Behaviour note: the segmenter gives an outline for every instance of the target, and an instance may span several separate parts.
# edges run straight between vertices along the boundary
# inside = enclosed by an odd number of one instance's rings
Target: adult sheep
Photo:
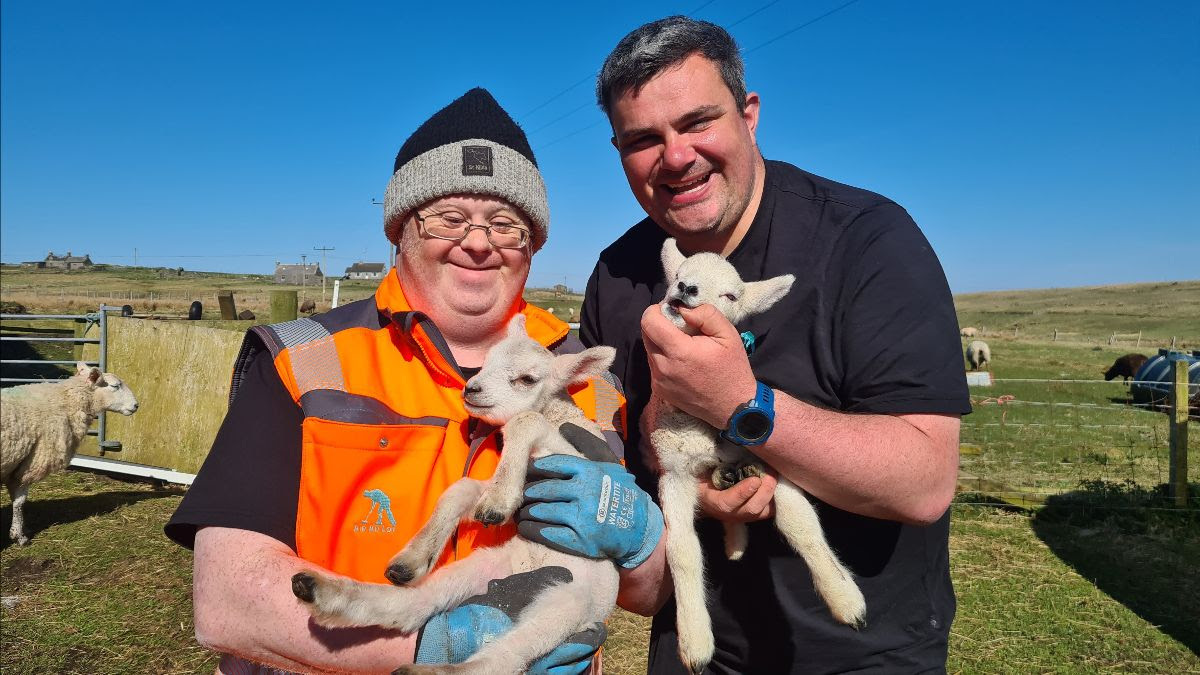
[[[974,327],[963,327],[960,332],[961,337],[976,337],[978,334],[978,329]]]
[[[966,352],[966,357],[971,370],[987,369],[991,361],[990,349],[987,343],[981,340],[973,340],[967,345]]]
[[[313,314],[316,310],[316,304],[314,300],[310,299],[305,299],[299,308],[300,313]]]
[[[1142,354],[1136,353],[1130,353],[1117,358],[1109,369],[1104,374],[1105,381],[1110,381],[1117,377],[1122,377],[1124,381],[1128,381],[1129,378],[1134,377],[1140,367],[1147,361],[1148,357]]]
[[[18,386],[0,391],[0,480],[7,488],[13,503],[13,517],[9,536],[20,545],[27,545],[29,540],[24,531],[23,508],[30,485],[55,471],[63,469],[70,463],[81,440],[99,414],[106,410],[132,415],[137,409],[138,403],[132,391],[116,376],[78,362],[76,375],[64,380]]]

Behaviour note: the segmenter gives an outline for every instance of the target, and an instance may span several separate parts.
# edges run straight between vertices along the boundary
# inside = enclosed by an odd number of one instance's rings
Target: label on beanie
[[[490,147],[484,146],[462,146],[462,176],[493,176],[492,151]]]

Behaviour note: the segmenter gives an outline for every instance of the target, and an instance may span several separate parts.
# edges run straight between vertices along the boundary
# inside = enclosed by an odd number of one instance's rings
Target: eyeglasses
[[[426,235],[439,239],[458,242],[466,238],[473,228],[483,229],[490,244],[498,248],[520,249],[525,247],[529,241],[529,231],[510,221],[501,218],[488,225],[473,224],[464,216],[455,212],[444,212],[422,216],[414,212],[414,217]]]

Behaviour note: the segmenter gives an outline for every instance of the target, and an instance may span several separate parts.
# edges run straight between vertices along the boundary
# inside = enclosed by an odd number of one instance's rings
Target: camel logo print
[[[370,506],[365,516],[354,527],[354,533],[390,533],[395,531],[396,521],[391,509],[390,498],[380,489],[371,489],[363,492],[363,497],[370,499]],[[384,517],[388,520],[388,525],[384,525]],[[374,522],[371,521],[374,515]]]

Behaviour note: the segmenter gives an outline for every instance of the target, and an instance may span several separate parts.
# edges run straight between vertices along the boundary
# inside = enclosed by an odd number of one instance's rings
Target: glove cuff
[[[422,628],[419,635],[414,659],[414,663],[429,664],[444,664],[451,663],[448,617],[446,613],[439,613],[430,619]]]
[[[646,518],[646,526],[641,544],[631,556],[615,562],[624,569],[632,569],[638,567],[648,559],[656,548],[664,530],[664,520],[661,510],[655,502],[647,495],[646,500],[648,504]]]

